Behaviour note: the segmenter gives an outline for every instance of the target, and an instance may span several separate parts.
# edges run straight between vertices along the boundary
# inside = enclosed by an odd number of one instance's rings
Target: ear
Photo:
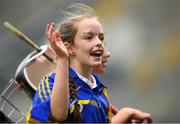
[[[74,50],[71,43],[65,42],[64,43],[65,47],[66,47],[69,54],[69,55],[74,56],[75,56]]]

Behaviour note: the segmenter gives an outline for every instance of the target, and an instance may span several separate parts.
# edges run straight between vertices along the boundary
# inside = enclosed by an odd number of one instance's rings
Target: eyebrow
[[[104,35],[104,33],[96,33],[92,31],[87,31],[89,32],[83,32],[83,34],[87,34],[96,35]]]

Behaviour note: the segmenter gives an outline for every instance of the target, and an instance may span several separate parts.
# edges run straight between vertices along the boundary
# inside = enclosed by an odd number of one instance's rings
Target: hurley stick
[[[33,48],[39,52],[41,51],[40,47],[31,40],[21,32],[8,22],[4,22],[4,26],[8,29],[23,41]],[[44,53],[42,54],[50,61],[55,64],[55,63],[51,57]]]

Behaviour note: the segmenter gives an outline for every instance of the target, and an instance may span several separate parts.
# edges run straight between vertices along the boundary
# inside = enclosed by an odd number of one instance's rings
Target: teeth
[[[101,54],[103,52],[99,51],[96,51],[95,54]]]
[[[97,50],[97,51],[91,53],[91,55],[96,56],[101,56],[103,52],[101,50]]]

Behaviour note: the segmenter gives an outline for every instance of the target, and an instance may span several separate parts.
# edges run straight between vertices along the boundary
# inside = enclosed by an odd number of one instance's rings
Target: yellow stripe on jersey
[[[112,111],[112,110],[109,104],[108,117],[109,117],[109,121],[111,124],[112,114],[113,116]],[[108,101],[110,101],[108,95],[107,89],[105,88],[102,89],[102,90],[105,96],[107,97]]]
[[[91,101],[89,100],[78,100],[78,102],[81,106],[83,104],[87,104]]]
[[[50,86],[49,87],[48,77],[45,81],[46,82],[46,86],[48,91],[48,95],[52,94],[51,93]],[[50,74],[48,74],[48,76],[49,78]]]
[[[40,85],[39,84],[38,90],[38,94],[41,101],[42,103],[44,101],[42,97]]]
[[[87,104],[91,103],[90,102],[90,100],[78,100],[78,104],[82,105]],[[74,110],[74,104],[71,109],[70,107],[70,112],[71,114]]]
[[[98,108],[100,108],[99,104],[94,100],[78,100],[78,104],[81,105],[90,104],[97,107]],[[71,109],[70,107],[70,112],[71,114],[74,110],[74,104]]]
[[[41,123],[41,122],[33,118],[31,118],[31,114],[30,114],[32,107],[31,107],[29,112],[27,114],[26,118],[26,122],[27,124],[36,123]]]
[[[74,104],[71,109],[70,107],[70,112],[71,114],[74,110]]]
[[[112,109],[109,105],[108,115],[109,119],[109,123],[111,123],[112,118],[113,114],[112,113]]]
[[[49,85],[48,78],[50,74],[49,72],[42,80],[42,91],[44,95],[45,99],[47,99],[51,92]],[[47,90],[46,92],[45,85],[47,89]]]
[[[102,91],[107,98],[109,102],[109,100],[108,93],[106,88],[103,88]]]
[[[42,87],[42,91],[43,95],[45,98],[46,100],[47,97],[44,85],[44,81],[47,79],[46,75],[45,77],[42,81],[42,85],[41,83]]]

